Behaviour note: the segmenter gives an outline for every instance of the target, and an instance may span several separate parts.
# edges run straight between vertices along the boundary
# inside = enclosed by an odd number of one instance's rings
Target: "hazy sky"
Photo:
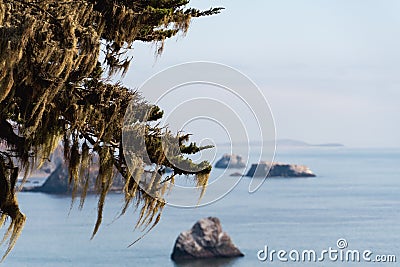
[[[167,41],[163,55],[156,59],[154,55],[155,46],[137,43],[133,52],[134,58],[130,70],[122,82],[131,87],[138,87],[152,75],[169,66],[190,61],[213,61],[229,65],[248,75],[260,88],[270,103],[275,120],[278,138],[293,138],[313,143],[338,142],[351,147],[400,147],[399,103],[400,93],[400,0],[262,0],[242,1],[234,0],[220,1],[192,0],[190,6],[204,8],[212,6],[222,6],[226,8],[220,15],[194,20],[186,37],[175,38]]]

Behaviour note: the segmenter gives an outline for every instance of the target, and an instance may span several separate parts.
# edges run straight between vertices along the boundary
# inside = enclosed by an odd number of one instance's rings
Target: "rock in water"
[[[215,167],[218,168],[224,168],[222,169],[231,168],[244,168],[246,165],[241,156],[240,155],[232,154],[224,154],[222,158],[216,162]]]
[[[251,169],[247,172],[246,176],[253,177],[267,177],[265,176],[272,177],[314,177],[316,176],[307,166],[281,163],[261,162],[257,164],[252,164]]]
[[[41,186],[28,187],[24,187],[22,191],[31,192],[39,192],[51,194],[68,194],[72,192],[73,185],[69,183],[69,174],[68,169],[65,163],[59,163],[56,169],[55,169]],[[96,165],[89,169],[89,186],[86,193],[96,193],[96,189],[95,186],[96,182],[96,178],[98,175],[98,166]],[[119,191],[123,190],[124,184],[124,178],[118,174],[114,178],[110,191]],[[83,186],[80,184],[77,189],[77,192],[82,192]]]
[[[244,256],[241,252],[232,242],[227,233],[223,232],[219,219],[215,217],[208,217],[200,220],[195,223],[192,229],[181,233],[178,237],[171,255],[171,259],[175,261],[196,259],[213,258],[217,258],[240,257]]]
[[[57,194],[64,194],[71,190],[68,181],[68,170],[63,164],[59,164],[55,170],[55,171],[51,173],[51,174],[43,184],[42,186],[33,188],[29,191]]]

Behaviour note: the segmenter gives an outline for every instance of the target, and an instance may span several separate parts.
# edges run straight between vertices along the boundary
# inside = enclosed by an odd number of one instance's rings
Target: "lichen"
[[[165,40],[179,33],[186,34],[192,18],[219,13],[219,8],[202,11],[186,7],[187,1],[147,1],[94,1],[90,0],[76,1],[56,1],[0,0],[0,141],[6,148],[0,152],[0,213],[2,221],[9,215],[11,222],[5,237],[9,239],[6,256],[15,244],[25,222],[25,217],[19,210],[14,188],[18,170],[12,164],[11,158],[17,160],[26,179],[30,169],[39,166],[49,159],[55,148],[62,142],[72,190],[72,205],[80,189],[80,205],[82,209],[89,185],[89,170],[94,158],[98,156],[99,174],[95,182],[99,197],[97,218],[93,232],[93,237],[101,226],[103,208],[116,170],[125,178],[124,196],[125,203],[120,214],[125,213],[130,203],[134,202],[141,212],[135,227],[153,228],[158,222],[165,203],[163,199],[167,186],[158,175],[154,175],[150,183],[143,187],[138,185],[146,165],[154,164],[156,174],[162,166],[172,167],[176,174],[196,174],[198,179],[197,184],[205,188],[210,167],[206,161],[200,164],[201,169],[183,156],[175,149],[174,154],[185,169],[177,168],[169,161],[161,145],[163,139],[172,140],[187,154],[199,152],[200,148],[194,145],[184,146],[186,141],[164,129],[153,127],[147,123],[161,118],[163,111],[146,103],[139,94],[119,84],[112,84],[108,78],[117,73],[125,74],[132,59],[125,55],[135,41],[155,42],[159,44],[157,52],[161,53]],[[136,113],[133,134],[140,136],[145,133],[146,151],[136,151],[135,168],[130,170],[121,145],[123,117],[131,102]],[[144,113],[152,110],[146,121]],[[98,62],[103,53],[104,63]]]

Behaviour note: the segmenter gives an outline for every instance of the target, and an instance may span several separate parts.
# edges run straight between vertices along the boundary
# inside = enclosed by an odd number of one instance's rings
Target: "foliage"
[[[29,166],[39,165],[47,159],[61,140],[64,147],[64,156],[68,163],[70,180],[74,188],[72,195],[74,199],[78,185],[87,188],[88,178],[87,170],[95,154],[99,157],[99,174],[96,180],[96,188],[99,195],[97,220],[93,232],[95,236],[101,223],[105,198],[115,175],[115,168],[125,179],[125,205],[122,210],[123,214],[133,199],[137,207],[141,207],[139,220],[135,226],[153,226],[159,221],[161,212],[165,204],[164,197],[168,183],[163,183],[158,173],[166,167],[174,169],[170,181],[178,174],[196,174],[198,186],[205,188],[211,167],[206,161],[197,166],[179,153],[173,154],[184,168],[179,168],[170,162],[163,149],[162,140],[169,140],[178,144],[179,150],[187,154],[195,153],[202,149],[193,144],[185,145],[189,136],[177,136],[150,123],[161,118],[162,114],[158,107],[150,106],[140,95],[119,84],[112,84],[102,77],[104,67],[110,76],[120,72],[126,73],[132,58],[127,57],[126,53],[135,41],[154,42],[158,44],[157,52],[161,53],[165,40],[179,33],[186,33],[192,18],[217,14],[221,8],[214,8],[204,11],[186,7],[188,0],[88,0],[62,1],[0,0],[0,142],[7,148],[0,152],[0,216],[2,225],[8,215],[12,221],[3,241],[10,240],[6,254],[12,249],[25,221],[25,216],[20,212],[14,190],[19,168],[14,166],[12,158],[16,158],[25,170],[29,170]],[[122,149],[123,116],[129,107],[129,103],[134,103],[135,120],[131,127],[136,135],[144,134],[149,161],[145,160],[144,151],[136,151],[134,165],[129,168]],[[148,165],[153,166],[151,182],[147,186],[156,193],[154,198],[139,184]],[[85,189],[80,196],[82,205],[86,195]],[[98,62],[101,52],[104,56],[103,65]]]

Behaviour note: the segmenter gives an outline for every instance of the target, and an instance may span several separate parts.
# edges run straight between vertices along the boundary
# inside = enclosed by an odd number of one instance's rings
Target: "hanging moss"
[[[2,242],[8,241],[7,255],[15,244],[25,222],[25,216],[20,212],[14,188],[18,173],[12,162],[12,158],[17,160],[27,176],[29,169],[40,165],[49,159],[56,146],[62,141],[64,149],[64,156],[68,166],[73,200],[80,188],[80,207],[82,208],[89,185],[89,169],[94,157],[98,157],[99,174],[96,180],[96,186],[99,197],[98,214],[93,233],[95,235],[101,224],[105,200],[116,170],[125,178],[124,195],[125,203],[121,211],[123,215],[132,202],[139,210],[139,218],[135,225],[143,230],[147,228],[151,229],[158,223],[165,203],[163,197],[169,187],[157,172],[164,167],[171,167],[174,171],[170,183],[177,174],[194,174],[197,178],[196,184],[204,190],[211,167],[207,161],[196,165],[180,153],[191,154],[205,149],[193,143],[187,146],[188,136],[183,137],[172,135],[169,131],[152,126],[146,122],[161,119],[163,112],[157,107],[151,106],[137,93],[119,84],[112,84],[101,78],[104,71],[108,71],[108,75],[119,73],[125,74],[132,59],[125,54],[135,41],[153,42],[158,44],[157,52],[161,53],[165,40],[179,33],[186,34],[192,18],[217,14],[221,8],[213,8],[203,11],[186,7],[188,0],[134,1],[117,0],[113,1],[86,0],[82,1],[56,1],[0,0],[0,143],[5,145],[0,154],[0,226],[4,224],[6,216],[11,218],[11,223]],[[128,162],[123,153],[121,141],[122,137],[123,117],[130,107],[135,111],[131,121],[133,139],[144,137],[145,148],[131,156],[134,162]],[[150,180],[143,179],[145,165],[156,166]],[[176,145],[163,149],[164,140]],[[100,53],[103,53],[104,63],[99,62]]]
[[[14,190],[18,175],[18,168],[14,167],[13,163],[10,157],[4,153],[0,152],[0,228],[3,227],[6,221],[6,217],[9,216],[11,220],[10,224],[0,244],[0,245],[8,240],[8,245],[2,260],[7,256],[14,246],[24,226],[25,222],[25,215],[20,212],[17,199]]]

